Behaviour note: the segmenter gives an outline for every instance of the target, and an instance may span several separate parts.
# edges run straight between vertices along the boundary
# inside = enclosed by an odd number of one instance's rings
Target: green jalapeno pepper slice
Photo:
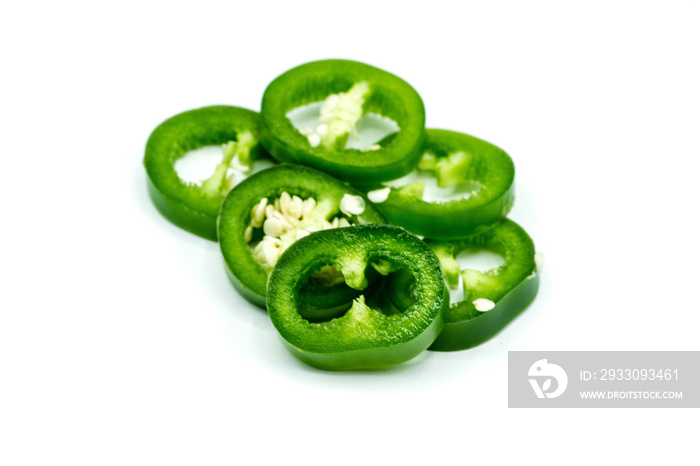
[[[514,164],[510,157],[498,147],[470,135],[444,130],[428,129],[422,158],[416,170],[403,179],[363,189],[372,201],[378,204],[392,223],[402,226],[414,233],[428,238],[441,239],[459,238],[474,233],[496,223],[507,215],[514,203]],[[442,199],[431,202],[423,199],[427,181],[434,177]]]
[[[490,339],[522,312],[535,298],[539,285],[539,274],[536,266],[534,245],[528,234],[514,222],[506,219],[489,230],[465,238],[448,241],[425,241],[439,259],[446,280],[453,288],[461,277],[464,283],[464,300],[452,304],[445,314],[445,327],[430,349],[440,351],[454,351],[474,347]],[[483,272],[470,269],[461,270],[455,258],[458,253],[467,248],[482,248],[497,253],[505,259],[505,263],[500,267]],[[412,301],[409,291],[413,286],[411,276],[399,273],[392,277],[393,281],[388,288],[391,292],[390,298],[397,307],[406,306]]]
[[[288,71],[278,77],[267,87],[262,100],[260,130],[263,144],[273,157],[282,162],[296,163],[311,166],[343,180],[359,184],[385,181],[403,176],[415,167],[421,156],[420,150],[424,139],[425,111],[421,98],[409,84],[396,76],[372,66],[347,60],[324,60],[305,64]],[[353,135],[360,117],[369,112],[390,118],[398,125],[399,131],[379,144],[375,144],[359,149],[346,149],[346,141]],[[293,110],[322,100],[319,127],[306,129],[304,134],[296,129],[287,115]]]
[[[191,232],[212,240],[216,240],[216,221],[221,204],[226,194],[231,189],[233,181],[228,172],[232,162],[243,171],[251,171],[254,160],[267,156],[259,143],[258,126],[259,115],[251,110],[228,106],[210,106],[181,113],[170,118],[159,125],[151,134],[146,145],[144,163],[148,176],[149,193],[157,209],[171,222]],[[185,182],[178,176],[174,164],[189,151],[208,145],[223,145],[223,159],[211,176],[200,184]]]
[[[267,290],[267,306],[272,322],[283,338],[288,349],[305,363],[323,369],[338,370],[379,368],[409,360],[430,346],[443,327],[443,313],[447,307],[449,299],[438,261],[430,249],[414,235],[399,227],[375,224],[317,232],[295,243],[280,259],[270,277]],[[361,290],[366,283],[365,270],[372,265],[383,273],[402,268],[414,281],[416,299],[409,306],[398,308],[403,311],[387,316],[367,306],[363,296],[358,297],[343,316],[326,322],[312,323],[302,317],[298,311],[300,289],[313,271],[324,264],[333,264],[342,272],[348,285]]]
[[[229,277],[236,288],[245,298],[264,308],[268,276],[285,250],[297,240],[315,231],[366,223],[386,223],[385,215],[358,191],[328,175],[310,168],[297,165],[280,165],[259,172],[249,177],[232,189],[222,204],[218,222],[218,235],[221,250]],[[301,295],[301,308],[306,318],[314,320],[325,319],[346,309],[359,292],[347,286],[336,269],[327,268],[316,273]]]

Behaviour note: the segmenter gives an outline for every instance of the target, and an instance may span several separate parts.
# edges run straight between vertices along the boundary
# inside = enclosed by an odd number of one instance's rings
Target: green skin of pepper
[[[445,316],[444,330],[429,349],[437,351],[455,351],[474,347],[492,338],[529,306],[536,296],[539,285],[539,275],[536,271],[534,257],[535,251],[533,242],[524,230],[514,222],[507,219],[487,231],[470,237],[449,241],[425,241],[434,250],[441,248],[455,255],[465,248],[473,247],[484,248],[498,254],[505,258],[505,264],[497,269],[498,273],[489,272],[486,276],[497,281],[493,284],[469,290],[465,284],[465,300],[451,305]],[[411,278],[405,274],[397,275],[393,282],[387,285],[390,289],[390,298],[397,307],[408,305],[412,301],[407,292],[411,285]],[[478,298],[488,298],[496,304],[490,311],[482,312],[476,310],[472,301]]]
[[[438,338],[429,349],[436,351],[455,351],[475,347],[487,341],[496,335],[528,307],[535,298],[537,294],[540,279],[539,274],[535,274],[527,278],[500,299],[492,310],[488,311],[477,317],[459,322],[446,323],[443,330]]]
[[[262,99],[260,131],[263,145],[279,161],[311,166],[342,180],[358,184],[374,183],[399,178],[412,170],[420,159],[422,145],[424,141],[425,111],[423,103],[417,92],[405,81],[387,72],[362,63],[344,60],[324,60],[305,64],[290,70],[279,76],[267,88]],[[363,111],[377,113],[390,118],[398,124],[400,131],[378,150],[367,152],[352,149],[339,151],[327,149],[321,145],[312,148],[307,138],[296,129],[286,115],[289,111],[307,104],[322,101],[330,95],[348,91],[354,84],[363,81],[369,82],[370,92],[363,106]]]
[[[247,131],[253,134],[256,139],[260,140],[258,132],[259,117],[258,113],[242,108],[227,106],[211,106],[180,113],[161,123],[151,134],[146,145],[144,163],[148,176],[148,188],[150,196],[156,207],[168,220],[186,230],[211,240],[217,240],[216,222],[220,206],[225,196],[222,192],[210,193],[206,192],[196,185],[182,181],[175,170],[175,162],[189,151],[208,145],[219,145],[236,140],[239,132]],[[268,156],[258,143],[251,151],[251,157],[255,159]]]
[[[470,157],[465,174],[465,181],[477,181],[483,186],[476,194],[467,198],[442,202],[428,202],[392,187],[388,199],[378,204],[392,223],[404,227],[415,234],[434,239],[454,239],[484,231],[504,218],[510,210],[514,202],[514,181],[515,169],[511,158],[501,149],[487,142],[465,134],[445,130],[430,129],[426,131],[427,138],[423,151],[435,154],[438,160],[446,157],[451,153],[463,151]],[[376,189],[381,189],[382,185],[374,185],[370,187],[360,187],[365,192]]]
[[[219,242],[229,278],[234,286],[244,298],[257,305],[264,308],[268,277],[268,273],[255,259],[249,245],[245,240],[244,233],[250,222],[252,209],[265,197],[272,202],[284,192],[304,198],[314,197],[318,204],[325,201],[331,201],[335,207],[328,215],[327,220],[341,214],[338,208],[340,201],[345,194],[361,196],[365,199],[365,211],[361,214],[350,218],[350,222],[358,222],[360,217],[367,223],[386,223],[386,219],[380,210],[358,191],[324,173],[302,166],[284,164],[261,171],[250,176],[233,188],[222,203],[218,223],[218,232]],[[342,284],[318,288],[302,293],[302,308],[306,318],[313,320],[320,320],[337,314],[348,308],[350,302],[360,293]],[[379,274],[369,274],[370,283],[374,283]]]
[[[272,322],[283,338],[288,349],[303,362],[315,367],[328,370],[376,369],[406,361],[421,353],[433,342],[443,327],[443,315],[449,303],[449,297],[437,259],[425,243],[400,227],[375,224],[316,232],[296,242],[284,254],[270,276],[267,293],[267,306]],[[327,322],[311,323],[300,315],[297,308],[299,289],[311,273],[324,263],[334,263],[356,287],[361,280],[363,271],[374,261],[386,261],[397,267],[405,268],[415,281],[418,299],[398,314],[385,315],[370,309],[365,313],[354,314],[355,306],[343,316]]]

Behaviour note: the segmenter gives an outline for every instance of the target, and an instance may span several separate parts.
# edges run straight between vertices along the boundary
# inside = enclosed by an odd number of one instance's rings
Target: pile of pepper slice
[[[340,370],[375,369],[409,360],[425,350],[452,351],[474,347],[493,337],[529,305],[538,291],[539,275],[533,241],[521,227],[506,217],[514,202],[514,163],[502,149],[469,135],[451,131],[425,128],[425,109],[419,94],[404,80],[370,65],[346,60],[325,60],[305,64],[281,74],[266,88],[260,112],[226,106],[206,107],[176,115],[155,128],[147,142],[145,158],[149,191],[158,210],[174,224],[208,239],[218,240],[228,276],[236,289],[251,302],[266,309],[287,348],[301,361],[321,369]],[[221,160],[208,178],[194,182],[182,180],[176,165],[194,149],[221,144]],[[505,260],[501,266],[485,271],[462,268],[458,261],[461,250],[488,250]],[[384,132],[367,130],[373,123],[382,127]]]

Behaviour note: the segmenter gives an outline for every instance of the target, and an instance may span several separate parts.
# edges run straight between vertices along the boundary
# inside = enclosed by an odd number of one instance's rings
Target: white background
[[[59,2],[0,6],[2,198],[0,325],[0,464],[40,464],[259,464],[266,460],[317,463],[485,464],[528,461],[676,463],[697,462],[697,410],[519,410],[507,408],[507,351],[512,350],[700,350],[698,191],[700,109],[700,8],[696,2],[422,2],[415,9],[406,2]],[[471,351],[425,354],[398,368],[373,373],[327,373],[305,367],[287,353],[265,313],[242,300],[227,281],[216,244],[175,228],[158,214],[147,196],[142,157],[147,136],[162,120],[187,109],[218,103],[258,109],[264,88],[275,76],[300,63],[323,58],[346,58],[367,62],[403,77],[419,91],[426,105],[428,126],[467,132],[503,147],[516,162],[517,199],[511,217],[525,227],[547,258],[540,293],[534,304],[495,339]]]

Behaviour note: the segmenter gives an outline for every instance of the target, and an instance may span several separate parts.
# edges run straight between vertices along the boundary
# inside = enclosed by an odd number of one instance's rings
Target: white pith
[[[243,235],[247,243],[252,242],[254,228],[262,228],[264,235],[261,241],[253,247],[253,254],[256,261],[265,268],[270,269],[274,267],[282,253],[297,240],[306,236],[315,231],[351,226],[352,225],[346,217],[338,216],[329,221],[327,217],[333,209],[332,202],[327,200],[318,203],[314,197],[303,200],[298,196],[283,192],[280,197],[270,204],[267,198],[263,198],[252,208],[250,222]]]
[[[434,155],[428,152],[427,151],[424,155],[418,168],[401,178],[383,183],[387,187],[393,188],[397,190],[405,186],[415,183],[422,183],[424,187],[421,200],[431,203],[443,203],[456,200],[467,199],[477,194],[484,187],[481,183],[472,180],[461,182],[449,187],[440,187],[435,173],[431,167],[437,163]],[[432,159],[432,163],[424,163]]]
[[[352,90],[362,83],[358,83],[346,93],[334,94],[321,101],[304,105],[289,111],[286,115],[294,127],[307,138],[311,147],[317,147],[322,144],[332,146],[338,138],[347,134],[348,136],[344,149],[356,149],[362,152],[369,152],[382,149],[378,142],[387,136],[400,130],[398,124],[390,118],[371,112],[363,113],[362,108],[364,97],[360,103],[356,96],[360,92]],[[336,111],[330,107],[336,107],[339,118],[345,123],[332,123],[333,117]],[[346,106],[350,106],[352,98],[355,98],[353,112],[346,112]],[[334,97],[344,96],[339,100]]]
[[[352,135],[356,136],[356,126],[362,116],[364,102],[370,91],[369,82],[363,81],[355,84],[347,92],[329,95],[323,102],[320,111],[319,125],[316,129],[316,133],[320,136],[320,141],[324,146],[329,147],[333,145],[337,139],[346,135]]]

